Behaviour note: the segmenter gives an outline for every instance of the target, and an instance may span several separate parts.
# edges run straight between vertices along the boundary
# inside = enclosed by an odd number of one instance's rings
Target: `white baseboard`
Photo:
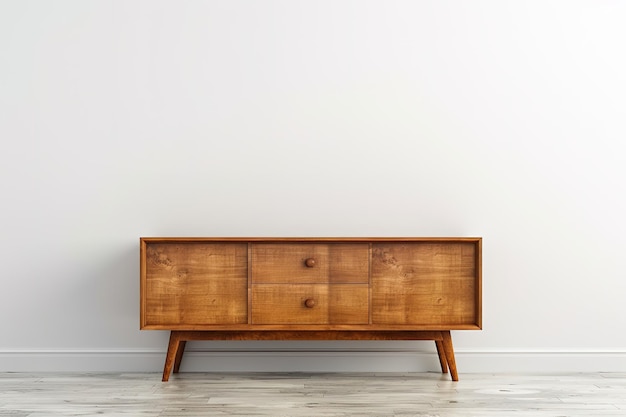
[[[395,349],[350,351],[342,350],[190,350],[185,353],[181,368],[181,372],[394,372],[439,372],[439,363],[435,351]],[[576,372],[626,372],[626,350],[582,351],[480,351],[458,350],[456,354],[458,373],[553,373]],[[0,350],[0,372],[161,372],[165,356],[163,350],[129,349],[69,350],[22,350]]]

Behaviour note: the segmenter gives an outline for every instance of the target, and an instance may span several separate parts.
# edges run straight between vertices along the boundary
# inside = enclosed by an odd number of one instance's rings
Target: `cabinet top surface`
[[[235,242],[430,242],[434,241],[449,242],[478,242],[482,241],[482,237],[141,237],[139,241],[146,242],[177,241],[178,242],[206,242],[217,241],[222,242],[226,241]]]

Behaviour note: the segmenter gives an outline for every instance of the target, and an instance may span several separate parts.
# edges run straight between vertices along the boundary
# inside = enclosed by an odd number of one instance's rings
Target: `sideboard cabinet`
[[[163,382],[179,370],[186,342],[192,340],[434,340],[442,370],[457,382],[458,377],[450,331],[482,329],[481,273],[482,238],[166,238],[146,237],[140,239],[140,329],[170,330],[170,338],[163,374]]]

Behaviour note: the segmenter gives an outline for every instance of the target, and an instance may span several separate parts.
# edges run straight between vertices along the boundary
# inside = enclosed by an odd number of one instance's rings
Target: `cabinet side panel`
[[[183,329],[187,326],[209,324],[247,324],[247,276],[248,266],[246,243],[161,242],[150,242],[145,249],[145,291],[142,293],[146,326],[155,325],[167,325],[174,329]]]
[[[140,329],[143,329],[146,325],[146,246],[146,242],[142,239],[140,239]]]
[[[439,325],[443,328],[464,325],[476,325],[479,319],[477,305],[479,286],[476,261],[476,246],[470,242],[424,242],[420,243],[377,243],[373,245],[372,258],[372,323],[378,324]]]

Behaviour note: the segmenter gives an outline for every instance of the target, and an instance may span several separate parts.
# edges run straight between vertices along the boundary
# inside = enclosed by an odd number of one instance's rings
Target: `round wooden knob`
[[[316,262],[317,261],[313,258],[309,258],[305,260],[305,265],[310,268],[315,266]]]
[[[304,305],[308,308],[312,308],[314,307],[316,303],[314,299],[310,298],[304,301]]]

